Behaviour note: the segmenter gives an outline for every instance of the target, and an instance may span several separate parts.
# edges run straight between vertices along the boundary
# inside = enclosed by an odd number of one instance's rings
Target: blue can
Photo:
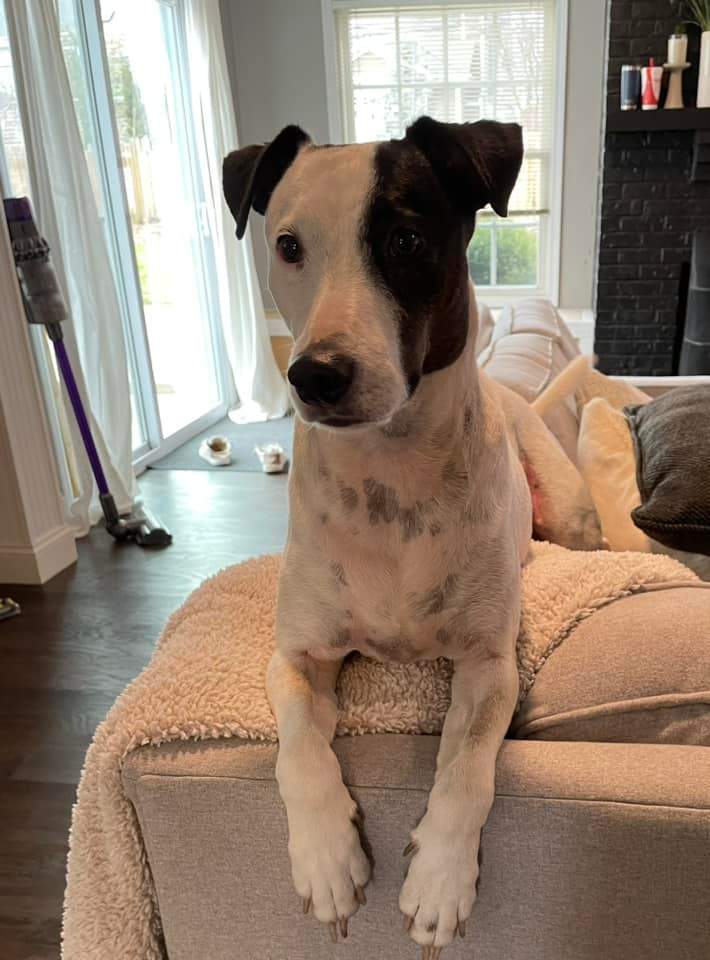
[[[622,111],[634,110],[638,109],[641,93],[641,68],[637,65],[623,65],[621,68],[621,101],[620,105]]]

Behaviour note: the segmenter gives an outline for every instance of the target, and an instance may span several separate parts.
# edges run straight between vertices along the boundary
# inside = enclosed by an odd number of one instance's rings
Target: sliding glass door
[[[62,43],[94,192],[103,219],[121,302],[130,363],[134,450],[137,461],[153,460],[222,416],[234,396],[218,318],[214,255],[204,210],[204,193],[195,159],[195,120],[190,110],[188,65],[185,53],[183,10],[180,0],[58,0]]]
[[[177,12],[173,4],[154,0],[101,0],[100,7],[120,154],[162,431],[165,437],[173,435],[217,406],[220,398],[210,322],[209,267],[202,254],[200,231],[201,196],[193,162],[194,154],[185,88]]]

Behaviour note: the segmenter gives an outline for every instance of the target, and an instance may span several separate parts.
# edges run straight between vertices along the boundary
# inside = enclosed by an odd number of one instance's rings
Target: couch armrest
[[[479,960],[622,960],[697,960],[706,955],[708,940],[707,890],[710,879],[710,750],[702,747],[520,741],[506,741],[499,757],[496,801],[482,838],[480,887],[468,938],[447,951],[447,960],[475,957]],[[438,737],[382,735],[336,740],[345,779],[364,812],[375,859],[375,877],[365,909],[353,920],[349,942],[334,949],[312,918],[299,916],[286,853],[286,821],[273,776],[275,745],[230,741],[142,748],[126,758],[122,779],[137,811],[155,881],[170,960],[286,958],[369,960],[374,953],[394,959],[414,957],[413,948],[400,932],[396,898],[404,870],[401,854],[409,830],[423,813],[435,766]]]

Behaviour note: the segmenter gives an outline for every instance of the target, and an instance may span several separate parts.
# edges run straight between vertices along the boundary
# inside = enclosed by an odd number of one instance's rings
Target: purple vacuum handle
[[[108,485],[90,429],[63,340],[53,340],[56,356],[76,418],[100,495],[105,496],[109,493]]]
[[[63,340],[61,324],[67,317],[66,307],[50,259],[48,245],[39,232],[33,218],[31,205],[27,197],[4,199],[4,208],[9,230],[26,312],[29,322],[44,325],[54,345],[56,356],[76,418],[100,495],[104,498],[109,495],[109,489],[93,439]]]

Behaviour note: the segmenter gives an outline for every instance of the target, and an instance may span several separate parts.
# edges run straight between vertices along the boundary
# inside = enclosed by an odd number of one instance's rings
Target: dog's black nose
[[[330,406],[336,404],[345,394],[353,380],[355,365],[352,361],[344,357],[334,357],[327,362],[319,361],[306,354],[299,357],[288,368],[288,378],[303,403],[316,406]]]

